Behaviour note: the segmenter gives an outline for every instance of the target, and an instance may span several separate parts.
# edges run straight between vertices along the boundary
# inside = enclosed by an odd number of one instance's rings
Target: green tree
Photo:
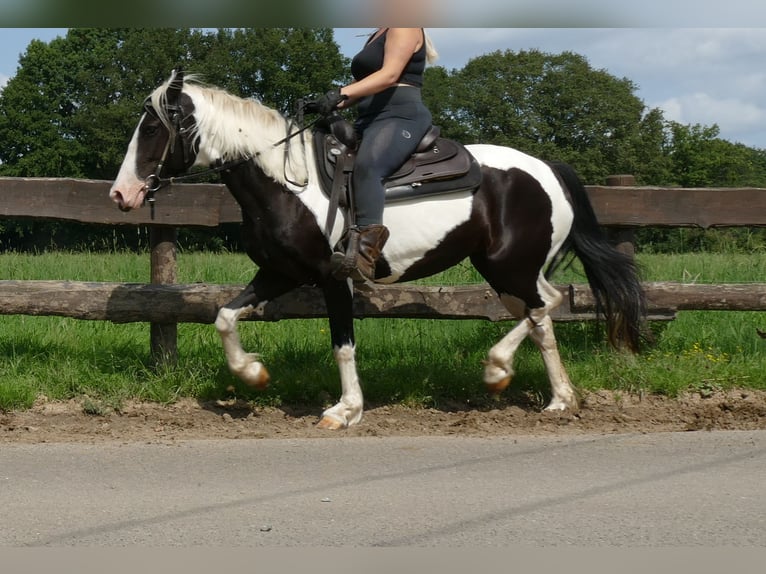
[[[591,69],[585,58],[570,52],[554,55],[533,50],[517,52],[497,52],[471,60],[457,75],[456,89],[465,96],[456,115],[468,124],[477,141],[508,145],[547,159],[560,159],[573,164],[588,181],[600,180],[614,170],[614,164],[618,162],[620,146],[626,142],[639,123],[644,105],[633,93],[634,87],[629,80],[615,78],[603,71]]]
[[[593,69],[583,56],[569,52],[554,55],[535,50],[517,52],[499,51],[472,59],[459,71],[432,70],[426,81],[435,83],[424,94],[439,121],[447,126],[449,134],[468,143],[491,143],[510,146],[545,159],[559,159],[573,164],[588,182],[598,182],[611,173],[633,171],[639,166],[644,132],[657,131],[658,111],[647,111],[645,105],[634,93],[636,88],[630,80],[617,78],[602,70]]]
[[[210,54],[204,59],[199,59],[199,70],[208,81],[243,97],[253,97],[287,114],[292,114],[297,99],[311,93],[323,93],[333,85],[349,81],[347,59],[341,55],[331,29],[277,28],[247,28],[249,29],[219,30],[214,37]]]
[[[670,159],[667,154],[666,121],[661,110],[654,107],[642,116],[638,129],[632,136],[633,140],[628,147],[632,152],[631,157],[626,159],[621,163],[620,168],[626,173],[634,175],[639,184],[667,185],[672,179],[670,173],[672,169]]]
[[[720,139],[718,126],[686,125],[671,121],[667,123],[667,141],[666,145],[670,168],[671,184],[683,187],[714,187],[719,186],[742,187],[750,186],[766,187],[766,150],[759,150]]]

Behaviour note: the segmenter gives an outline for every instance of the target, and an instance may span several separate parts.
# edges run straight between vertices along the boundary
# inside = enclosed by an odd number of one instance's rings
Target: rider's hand
[[[338,108],[339,105],[344,101],[348,99],[348,96],[341,94],[339,89],[332,89],[314,100],[306,102],[304,109],[305,112],[312,113],[317,113],[324,116],[328,115]]]

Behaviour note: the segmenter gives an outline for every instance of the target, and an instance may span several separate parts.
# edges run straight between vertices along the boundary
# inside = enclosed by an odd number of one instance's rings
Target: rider
[[[350,275],[356,279],[374,279],[376,262],[389,236],[389,230],[382,224],[384,201],[383,180],[394,173],[415,150],[418,144],[431,125],[432,116],[420,97],[425,64],[434,61],[437,54],[424,30],[420,28],[378,28],[368,39],[361,51],[352,58],[351,70],[355,81],[339,89],[331,90],[317,101],[317,108],[326,113],[358,103],[358,112],[355,129],[361,142],[357,151],[353,176],[355,223],[348,231],[341,244],[345,245],[345,253],[332,254],[333,272],[337,278]]]

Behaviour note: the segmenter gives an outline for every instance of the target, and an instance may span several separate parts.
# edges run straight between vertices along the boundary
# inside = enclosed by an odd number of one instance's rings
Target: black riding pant
[[[414,151],[432,123],[431,112],[423,105],[420,88],[408,86],[397,86],[359,101],[358,108],[358,117],[355,124],[357,134],[361,139],[357,154],[353,176],[356,222],[360,226],[382,223],[384,200],[383,180],[396,172]]]

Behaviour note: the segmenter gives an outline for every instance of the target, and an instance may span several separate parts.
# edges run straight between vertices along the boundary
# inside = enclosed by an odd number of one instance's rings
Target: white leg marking
[[[235,375],[248,385],[263,388],[268,384],[269,378],[268,372],[260,361],[259,355],[245,352],[242,347],[237,330],[237,321],[243,311],[253,308],[250,306],[237,309],[220,308],[215,323],[216,328],[221,338],[229,369]]]
[[[524,302],[514,296],[502,295],[501,300],[510,313],[516,317],[521,318],[518,324],[499,342],[489,352],[483,381],[488,385],[507,384],[507,380],[514,375],[512,364],[514,355],[524,338],[528,335],[540,349],[552,389],[552,398],[545,410],[556,410],[577,409],[578,403],[574,389],[561,361],[553,331],[553,323],[549,313],[561,303],[563,297],[559,291],[551,285],[540,275],[537,286],[545,305],[541,308],[529,310],[529,317],[524,318],[527,312]]]
[[[363,397],[357,373],[355,358],[355,348],[349,344],[334,349],[334,355],[339,369],[342,391],[342,396],[337,404],[324,411],[322,418],[325,428],[346,428],[360,422],[363,416]],[[327,424],[328,419],[335,421],[335,425]]]
[[[514,372],[512,366],[513,358],[518,347],[531,330],[534,325],[527,319],[521,319],[515,327],[502,339],[490,349],[484,371],[484,382],[488,385],[496,385],[513,376]]]
[[[530,337],[540,349],[550,382],[552,393],[552,398],[545,410],[552,411],[560,411],[578,408],[578,401],[574,389],[562,363],[553,330],[553,321],[547,314],[530,333]]]
[[[533,325],[525,317],[525,304],[519,298],[503,294],[500,298],[503,304],[510,313],[519,320],[518,324],[500,341],[490,349],[484,373],[484,382],[488,385],[496,385],[512,377],[514,373],[512,366],[513,358],[518,347],[529,332]]]

